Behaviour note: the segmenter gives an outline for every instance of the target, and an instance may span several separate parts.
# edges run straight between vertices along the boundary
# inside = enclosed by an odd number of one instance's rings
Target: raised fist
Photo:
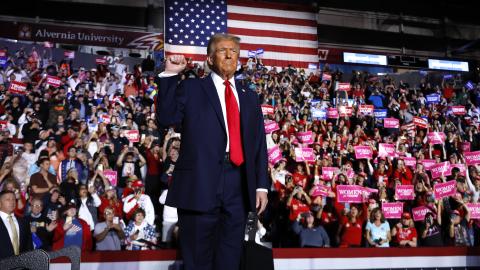
[[[167,57],[166,62],[165,68],[165,72],[170,73],[175,73],[177,74],[181,72],[185,69],[187,62],[184,56],[182,55],[172,55]]]

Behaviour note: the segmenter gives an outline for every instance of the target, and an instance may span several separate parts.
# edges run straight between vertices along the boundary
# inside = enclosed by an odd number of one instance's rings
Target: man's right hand
[[[174,74],[173,73],[177,74],[181,72],[185,69],[187,63],[185,57],[182,55],[172,55],[168,57],[167,58],[165,68],[165,72]]]

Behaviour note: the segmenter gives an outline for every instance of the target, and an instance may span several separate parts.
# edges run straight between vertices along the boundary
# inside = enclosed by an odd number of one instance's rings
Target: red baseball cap
[[[134,188],[139,187],[144,187],[144,185],[142,181],[140,180],[136,180],[132,183],[132,187]]]
[[[406,212],[405,211],[402,215],[402,218],[405,219],[411,219],[411,217],[410,213]]]

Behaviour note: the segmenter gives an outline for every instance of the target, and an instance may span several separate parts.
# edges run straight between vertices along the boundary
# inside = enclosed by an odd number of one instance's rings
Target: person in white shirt
[[[164,190],[159,198],[159,202],[164,205],[163,211],[162,234],[162,242],[167,246],[165,247],[170,247],[173,236],[178,219],[177,208],[168,206],[169,205],[165,205],[166,198],[168,194],[168,189]]]
[[[154,225],[155,215],[154,207],[150,197],[144,193],[144,185],[141,180],[137,180],[132,183],[133,194],[128,195],[124,199],[124,203],[123,210],[126,215],[127,220],[129,220],[133,217],[133,213],[139,208],[143,209],[145,212],[145,219],[148,224]]]
[[[98,220],[97,217],[98,217],[97,212],[98,208],[101,204],[101,201],[95,190],[94,186],[87,186],[83,184],[79,186],[79,191],[78,214],[79,218],[83,219],[90,226],[90,230],[93,231]]]

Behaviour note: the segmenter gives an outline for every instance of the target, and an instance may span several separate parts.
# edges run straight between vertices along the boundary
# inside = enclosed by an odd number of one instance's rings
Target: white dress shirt
[[[0,211],[0,215],[1,219],[6,227],[10,238],[10,242],[14,243],[13,242],[13,238],[12,231],[8,218],[10,216],[6,213],[2,211]],[[14,222],[16,226],[16,230],[18,235],[18,241],[20,241],[20,230],[18,222],[14,214],[12,212],[12,217]],[[20,246],[20,243],[17,244]]]

